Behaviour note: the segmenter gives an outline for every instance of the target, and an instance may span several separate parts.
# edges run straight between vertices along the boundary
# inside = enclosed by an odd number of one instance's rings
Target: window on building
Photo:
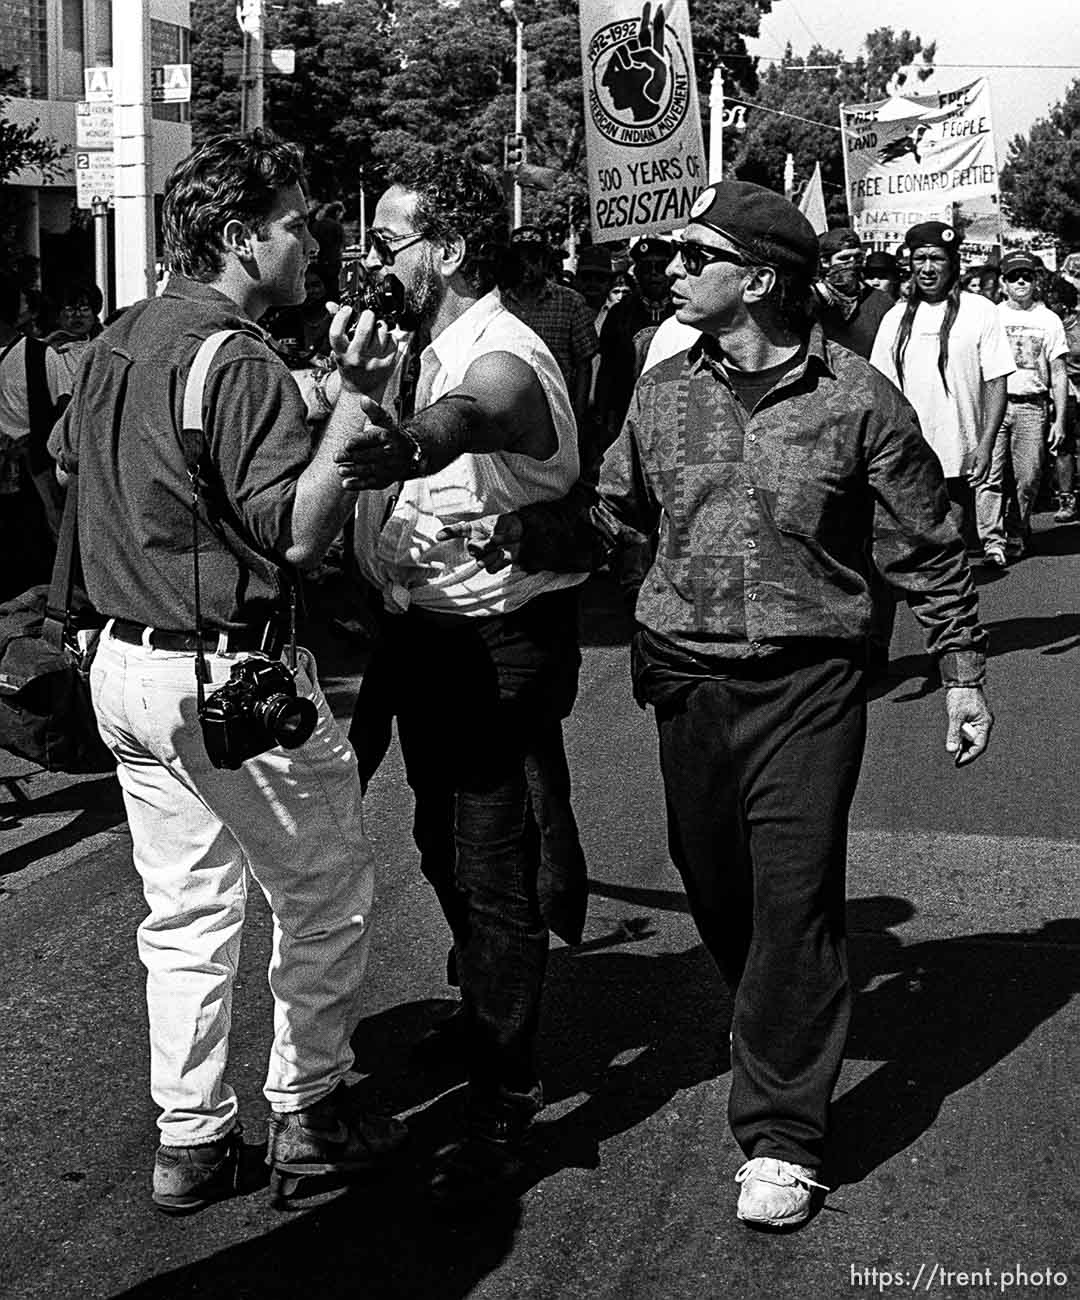
[[[158,20],[151,19],[151,64],[156,67],[168,64],[181,64],[190,63],[190,32],[188,28]],[[181,122],[190,121],[190,103],[154,103],[152,107],[153,119]]]
[[[17,84],[12,88],[17,96],[29,98],[48,98],[48,50],[46,16],[47,0],[0,0],[0,67],[15,69]]]
[[[81,99],[84,92],[85,43],[84,38],[84,11],[83,0],[61,0],[61,36],[58,75],[58,94],[61,99]]]
[[[112,0],[94,0],[94,31],[93,35],[94,55],[94,66],[112,66]]]

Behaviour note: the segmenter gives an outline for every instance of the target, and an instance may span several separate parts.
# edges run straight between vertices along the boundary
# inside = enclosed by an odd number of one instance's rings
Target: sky
[[[989,78],[999,165],[1006,161],[1008,142],[1017,134],[1026,134],[1035,120],[1046,115],[1064,97],[1071,82],[1080,77],[1080,2],[1076,0],[774,0],[772,12],[762,22],[761,37],[749,44],[751,54],[780,58],[789,42],[795,54],[804,56],[815,43],[855,58],[868,31],[890,26],[898,33],[906,29],[926,43],[937,41],[934,78],[920,85],[925,90],[947,90],[983,74]]]

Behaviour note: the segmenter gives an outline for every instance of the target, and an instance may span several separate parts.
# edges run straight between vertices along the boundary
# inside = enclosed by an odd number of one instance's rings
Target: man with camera
[[[408,781],[415,794],[414,832],[424,874],[434,887],[454,937],[453,959],[462,994],[460,1027],[469,1079],[466,1133],[441,1154],[431,1184],[436,1198],[457,1203],[487,1192],[518,1166],[518,1142],[542,1101],[533,1051],[549,940],[538,894],[540,847],[528,790],[528,763],[553,745],[575,696],[579,661],[575,592],[582,574],[527,573],[517,565],[489,574],[461,541],[445,540],[442,530],[461,520],[496,516],[522,503],[562,497],[579,474],[576,429],[567,389],[555,358],[538,335],[501,303],[487,250],[505,240],[505,202],[497,180],[472,163],[438,154],[411,170],[403,167],[376,205],[367,266],[386,288],[395,280],[424,338],[413,415],[397,419],[368,399],[369,428],[349,443],[341,469],[347,486],[359,488],[355,532],[357,563],[380,608],[380,635],[361,687],[351,736],[358,749],[362,774],[373,773],[389,742],[391,719],[396,718]],[[368,329],[362,317],[353,342],[367,332],[373,367],[394,347],[386,326]]]
[[[356,1111],[345,1093],[374,903],[374,856],[366,839],[355,756],[328,710],[310,653],[292,644],[284,662],[295,572],[316,564],[354,506],[355,494],[343,486],[333,457],[363,419],[354,395],[378,376],[336,322],[331,335],[343,385],[337,408],[314,457],[299,389],[255,322],[266,310],[303,301],[305,271],[318,245],[308,230],[300,153],[266,132],[210,140],[177,166],[166,186],[162,225],[171,278],[163,296],[133,305],[90,346],[53,446],[63,471],[77,475],[82,559],[88,596],[106,619],[90,681],[100,730],[115,756],[148,912],[137,933],[147,977],[152,1093],[161,1110],[152,1195],[158,1207],[173,1214],[196,1210],[234,1189],[240,1143],[237,1096],[225,1079],[234,984],[250,873],[269,901],[274,920],[269,979],[274,1001],[274,1036],[264,1090],[271,1110],[267,1159],[278,1182],[305,1174],[365,1171],[384,1162],[407,1136],[401,1123]],[[227,331],[204,375],[204,400],[184,415],[205,339]]]

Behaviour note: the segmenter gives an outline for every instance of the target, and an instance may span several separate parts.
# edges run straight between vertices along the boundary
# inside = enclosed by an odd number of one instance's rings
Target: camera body
[[[232,666],[229,680],[206,699],[199,715],[205,747],[214,768],[238,769],[246,760],[277,746],[292,749],[302,745],[313,733],[317,720],[317,709],[313,702],[298,696],[294,679],[288,668],[280,662],[251,657]]]
[[[364,264],[362,249],[356,257],[353,249],[345,249],[338,287],[338,302],[352,306],[356,311],[369,310],[389,327],[410,331],[416,329],[418,322],[406,306],[404,286],[398,278],[391,274],[381,277],[373,276]]]

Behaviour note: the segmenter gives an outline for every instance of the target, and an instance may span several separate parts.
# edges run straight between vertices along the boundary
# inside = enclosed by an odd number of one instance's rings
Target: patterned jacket
[[[716,341],[707,337],[648,371],[639,382],[621,434],[605,458],[590,522],[611,536],[628,529],[658,538],[657,554],[637,597],[636,617],[642,625],[681,650],[724,659],[769,654],[798,638],[863,643],[870,625],[870,562],[903,593],[922,626],[946,682],[981,683],[987,646],[963,544],[949,518],[947,496],[939,463],[921,434],[915,413],[897,389],[854,353],[826,342],[815,326],[803,363],[786,374],[748,415],[730,386]],[[552,547],[562,546],[564,562],[581,553],[583,528],[566,529],[570,514],[581,520],[588,491],[580,488],[560,521],[545,507],[527,519],[526,550],[552,561]]]

